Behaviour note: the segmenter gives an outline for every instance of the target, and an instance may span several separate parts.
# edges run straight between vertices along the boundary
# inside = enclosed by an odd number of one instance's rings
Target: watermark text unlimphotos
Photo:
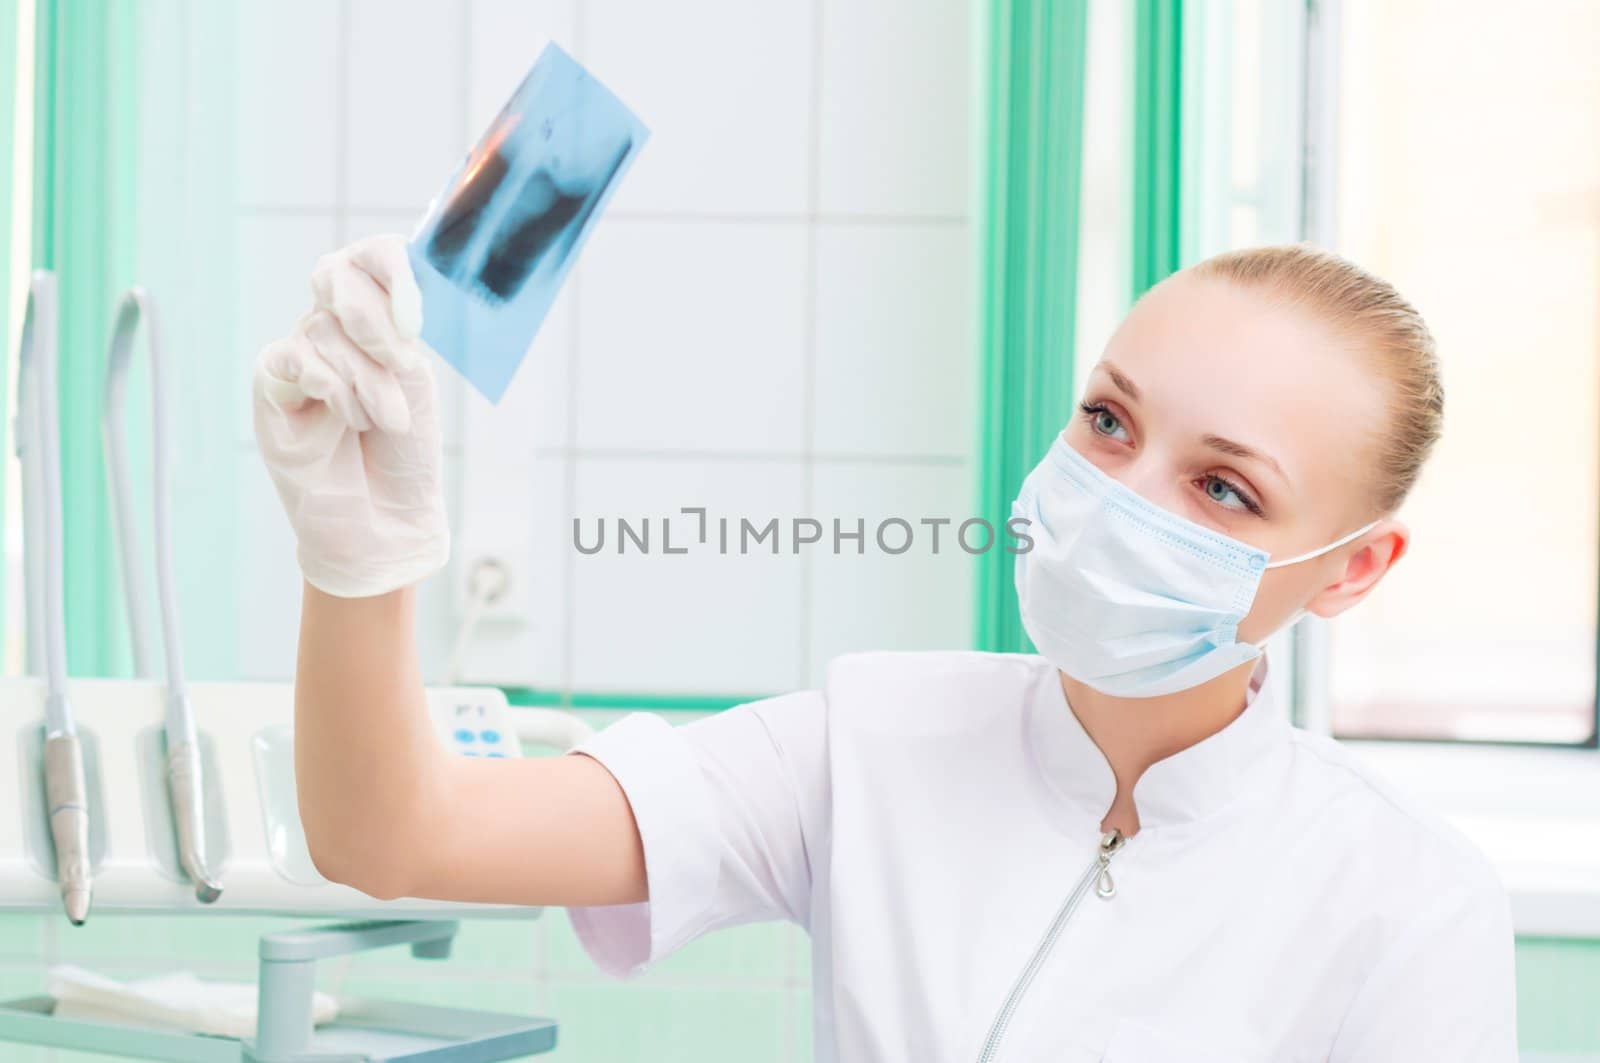
[[[706,507],[682,507],[676,515],[632,517],[573,517],[573,547],[581,554],[682,555],[694,552],[733,555],[800,553],[812,551],[864,555],[870,551],[896,557],[912,552],[982,554],[998,547],[1011,554],[1029,553],[1034,544],[1027,517],[1013,517],[998,524],[980,517],[890,517],[870,522],[867,518],[747,517],[710,516]]]

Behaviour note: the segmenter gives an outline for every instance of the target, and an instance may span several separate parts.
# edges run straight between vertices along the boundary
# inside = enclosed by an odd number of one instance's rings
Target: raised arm
[[[519,904],[599,905],[643,900],[647,894],[639,833],[622,790],[603,766],[586,756],[494,760],[454,757],[438,742],[426,706],[415,644],[414,585],[444,565],[449,542],[440,478],[441,450],[431,358],[419,338],[421,301],[400,238],[381,236],[322,259],[312,278],[316,306],[287,337],[264,348],[256,368],[254,409],[257,441],[297,536],[299,561],[306,578],[296,685],[296,774],[301,815],[312,858],[323,875],[378,897],[408,896]]]

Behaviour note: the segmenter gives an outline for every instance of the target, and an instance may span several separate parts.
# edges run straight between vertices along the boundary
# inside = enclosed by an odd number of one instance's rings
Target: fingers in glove
[[[395,235],[382,235],[358,241],[347,249],[351,261],[369,275],[387,294],[392,321],[403,338],[412,339],[420,335],[422,324],[422,299],[403,239]]]
[[[269,343],[259,354],[256,365],[255,384],[259,396],[277,409],[290,413],[297,412],[311,400],[299,384],[300,364],[305,356],[302,348],[309,351],[309,343],[298,332],[292,336]]]
[[[311,285],[316,308],[330,312],[339,322],[347,336],[376,362],[394,369],[407,368],[411,353],[392,316],[389,296],[369,274],[346,257],[346,251],[322,258],[312,273]]]
[[[330,366],[353,392],[374,426],[385,432],[401,434],[408,432],[412,423],[407,399],[396,374],[373,359],[347,335],[337,318],[327,311],[317,311],[306,320],[305,331],[325,363]]]
[[[301,328],[289,337],[270,344],[263,352],[257,367],[257,389],[262,397],[286,413],[299,413],[309,402],[321,402],[342,421],[358,432],[372,428],[372,422],[352,388],[318,352]]]
[[[434,370],[430,360],[421,359],[416,370],[396,375],[406,399],[411,418],[410,432],[403,436],[390,436],[388,441],[395,454],[406,460],[420,460],[440,444],[437,392]]]

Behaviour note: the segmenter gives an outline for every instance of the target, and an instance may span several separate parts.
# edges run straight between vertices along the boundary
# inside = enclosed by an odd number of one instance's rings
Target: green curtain
[[[58,274],[60,297],[60,419],[68,662],[74,675],[114,675],[126,672],[128,654],[122,628],[99,424],[104,358],[116,299],[132,281],[137,95],[135,73],[137,5],[124,0],[90,4],[68,0],[36,0],[33,256],[34,267],[52,269]]]
[[[10,411],[10,382],[9,377],[10,353],[15,343],[11,313],[13,299],[25,282],[24,278],[12,275],[13,237],[11,227],[14,198],[21,193],[13,184],[14,166],[18,157],[17,130],[14,122],[18,71],[20,12],[17,0],[0,0],[0,411]],[[0,516],[3,516],[3,501],[6,496],[6,462],[0,462]],[[5,602],[4,570],[0,565],[0,604]],[[3,640],[5,610],[0,606],[0,640]]]
[[[1134,43],[1134,101],[1132,277],[1132,293],[1134,298],[1181,267],[1182,223],[1181,215],[1182,105],[1183,3],[1179,0],[1136,0]]]
[[[1008,516],[1019,483],[1069,417],[1072,402],[1088,0],[992,0],[985,13],[982,198],[980,220],[980,335],[982,371],[977,512],[999,526]],[[975,646],[990,651],[1026,650],[1012,579],[1012,555],[1002,549],[1004,538],[978,558]]]

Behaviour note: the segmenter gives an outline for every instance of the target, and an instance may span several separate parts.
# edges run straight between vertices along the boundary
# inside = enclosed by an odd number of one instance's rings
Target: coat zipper
[[[1102,835],[1095,858],[1082,874],[1051,922],[1039,944],[994,1018],[978,1058],[978,1063],[991,1063],[996,1057],[1001,1042],[1023,998],[1092,884],[1096,895],[1106,901],[1115,896],[1115,884],[1110,872],[1111,857],[1125,845],[1125,839],[1119,830],[1113,830]]]

